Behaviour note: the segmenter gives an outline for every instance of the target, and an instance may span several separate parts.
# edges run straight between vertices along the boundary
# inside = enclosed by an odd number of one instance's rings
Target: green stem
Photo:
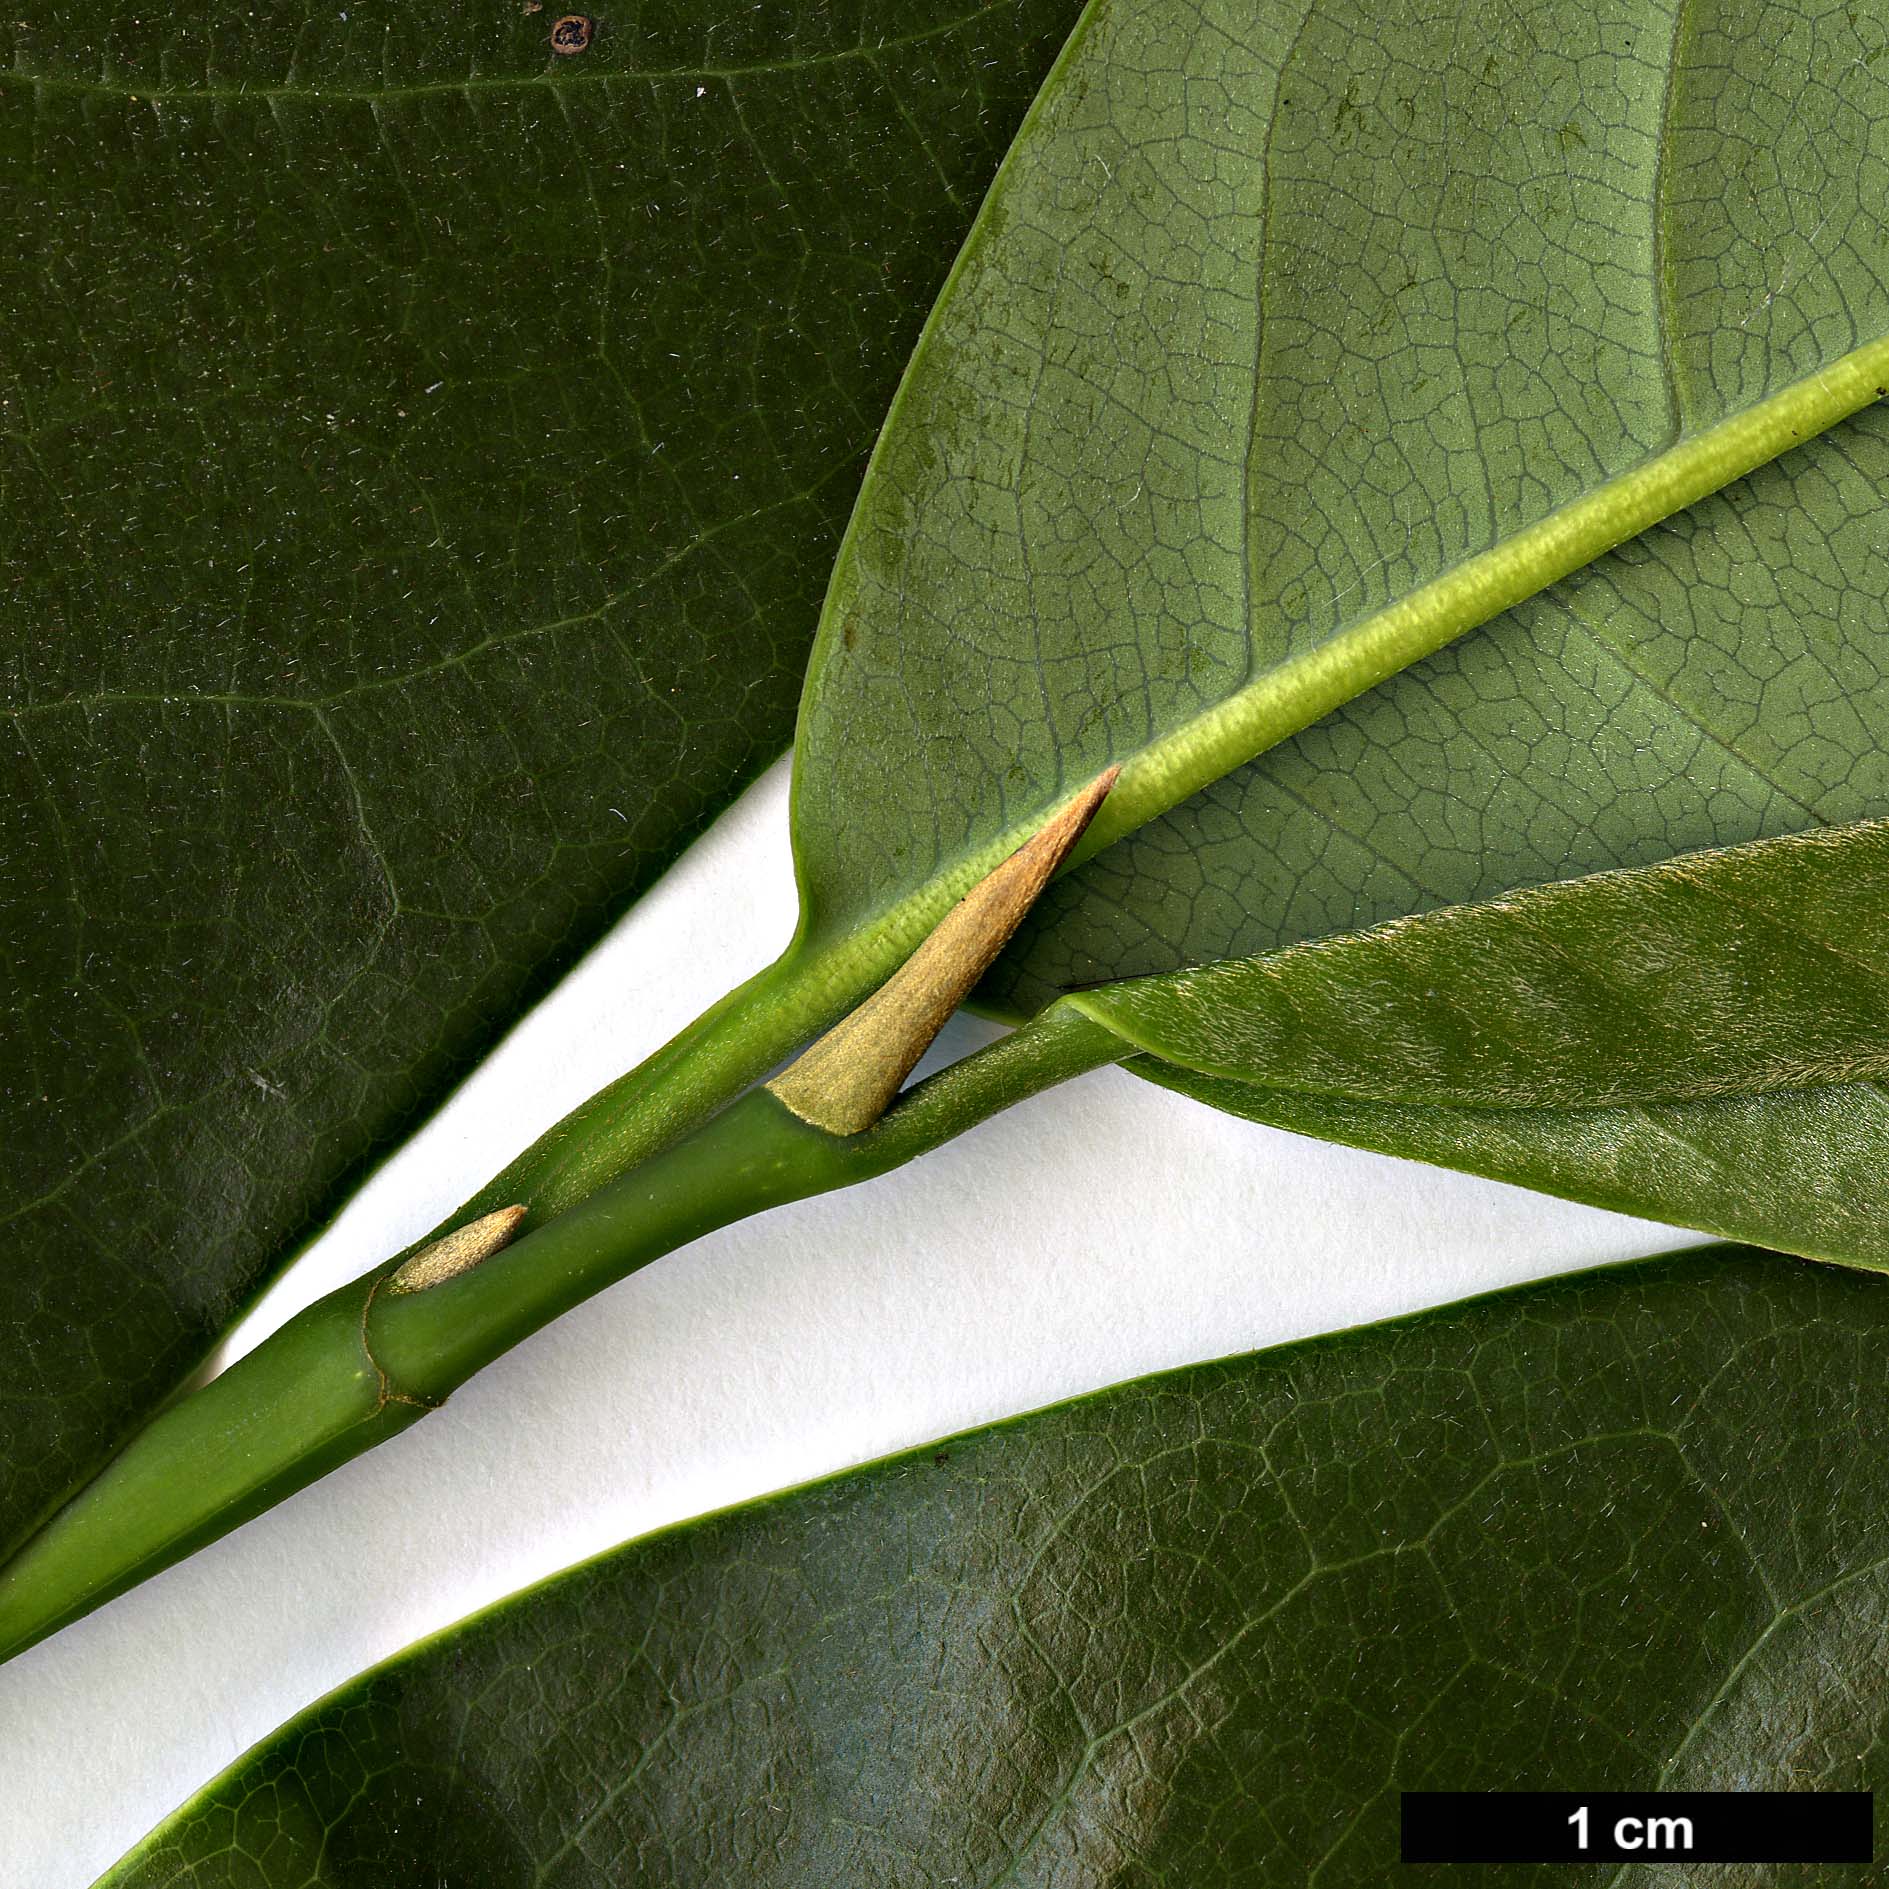
[[[1452,568],[1385,609],[1342,629],[1125,759],[1121,777],[1067,863],[1075,865],[1368,689],[1634,536],[1883,397],[1889,378],[1889,336],[1879,336],[1747,408],[1679,441]],[[731,993],[651,1057],[565,1117],[426,1238],[497,1207],[522,1203],[535,1227],[689,1131],[873,991],[931,930],[955,900],[1040,827],[1044,810],[1034,808],[884,909],[838,933],[807,922],[781,959]]]
[[[1012,1104],[1123,1054],[1121,1038],[1072,1009],[1058,1004],[1019,1031],[910,1090],[872,1131],[846,1138],[826,1135],[758,1088],[646,1161],[466,1273],[420,1292],[390,1291],[385,1270],[341,1288],[302,1312],[216,1379],[159,1415],[0,1572],[0,1661],[24,1649],[415,1422],[485,1364],[594,1293],[702,1234],[782,1203],[853,1185],[904,1164]]]
[[[835,934],[809,921],[781,959],[725,998],[662,1049],[565,1118],[426,1238],[514,1202],[527,1208],[527,1236],[444,1291],[470,1322],[465,1332],[443,1333],[380,1286],[408,1252],[321,1302],[205,1389],[166,1408],[0,1572],[0,1659],[403,1427],[488,1358],[606,1282],[712,1227],[802,1194],[850,1184],[921,1151],[926,1122],[951,1123],[962,1109],[1006,1107],[1006,1083],[1025,1079],[1039,1050],[1084,1034],[1062,1011],[961,1067],[913,1092],[871,1134],[833,1145],[855,1151],[823,1168],[806,1125],[781,1130],[771,1099],[743,1103],[718,1127],[715,1112],[881,983],[959,896],[1041,825],[1036,812],[953,861],[901,900]],[[1072,865],[1398,670],[1596,556],[1883,395],[1889,380],[1888,335],[1630,470],[1294,659],[1132,756]],[[709,1149],[741,1166],[739,1185],[704,1158]],[[545,1270],[541,1287],[513,1256],[529,1252]]]
[[[832,1003],[792,949],[780,959],[729,993],[636,1067],[601,1089],[551,1128],[434,1230],[388,1262],[388,1268],[441,1234],[501,1205],[524,1204],[534,1228],[574,1207],[603,1185],[696,1128],[832,1020]]]

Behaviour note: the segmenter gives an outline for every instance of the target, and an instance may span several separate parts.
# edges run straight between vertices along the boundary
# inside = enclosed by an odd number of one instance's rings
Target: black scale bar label
[[[1859,1863],[1873,1861],[1873,1794],[1869,1792],[1558,1792],[1407,1792],[1402,1795],[1402,1860],[1407,1863],[1756,1862]]]

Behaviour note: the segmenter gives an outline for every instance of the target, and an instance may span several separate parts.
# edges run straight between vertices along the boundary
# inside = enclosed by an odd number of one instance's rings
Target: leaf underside
[[[27,0],[0,59],[0,200],[11,237],[0,265],[0,572],[7,600],[0,735],[0,1220],[0,1552],[175,1385],[259,1284],[518,1013],[785,743],[818,601],[861,463],[928,301],[1074,9],[1064,0],[1018,0],[953,17],[895,0],[847,12],[663,5],[604,21],[580,58],[552,59],[548,13],[433,4],[319,13],[285,0],[235,13],[202,4],[75,20]]]
[[[1889,1076],[1889,823],[1875,821],[1810,831],[1506,894],[1242,959],[1115,984],[1062,999],[1146,1053],[1128,1066],[1182,1093],[1272,1125],[1450,1165],[1814,1257],[1889,1267],[1889,1112],[1883,1084]]]
[[[1014,152],[882,442],[835,583],[804,720],[798,836],[814,935],[880,909],[1020,804],[1263,699],[1477,556],[1884,329],[1889,300],[1889,8],[1622,5],[1557,20],[1491,3],[1362,21],[1352,8],[1142,8],[1094,13]],[[1196,791],[1053,886],[981,992],[985,1006],[1014,1019],[1073,989],[1280,949],[1531,885],[1889,813],[1889,413],[1877,406],[1790,450]],[[1879,1262],[1889,1108],[1875,1079],[1786,1096],[1529,1111],[1485,1097],[1390,1108],[1404,1079],[1385,1044],[1378,1088],[1318,1097],[1140,1062],[1146,1075],[1242,1115],[1801,1251]]]
[[[1205,1075],[1147,1056],[1123,1065],[1153,1081],[1247,1119],[1323,1139],[1458,1169],[1634,1215],[1765,1242],[1775,1248],[1846,1264],[1889,1270],[1889,1099],[1878,1081],[1694,1103],[1642,1103],[1608,1108],[1533,1110],[1401,1105],[1301,1094]]]
[[[1172,395],[1206,369],[1163,357],[1146,315],[1151,280],[1170,309],[1181,292],[1149,263],[1176,236],[1246,228],[1145,211],[1183,168],[1171,143],[1135,150],[1132,73],[1155,62],[1129,25],[1098,34],[1060,152],[1038,154],[1049,181],[990,244],[1022,272],[1030,243],[1062,238],[1049,338],[1019,399],[1006,502],[917,466],[907,525],[886,502],[878,533],[949,598],[950,501],[983,507],[982,558],[1014,576],[1031,613],[1001,714],[1028,727],[1032,686],[1062,724],[1212,693],[1214,637],[1234,683],[1292,664],[1582,481],[1573,466],[1610,466],[1775,385],[1816,349],[1880,325],[1889,238],[1889,11],[1742,5],[1603,8],[1536,44],[1533,14],[1491,5],[1391,23],[1316,10],[1266,60],[1278,73],[1247,319],[1259,368],[1204,418]],[[1889,413],[1876,407],[1779,458],[1365,694],[1131,834],[1051,888],[981,992],[985,1007],[1020,1018],[1067,990],[1285,948],[1531,885],[1889,813]],[[1139,1060],[1140,1073],[1254,1119],[1823,1256],[1882,1260],[1889,1105],[1875,1080],[1783,1096],[1543,1110],[1387,1103],[1402,1078],[1383,1044],[1380,1093],[1307,1094]],[[1000,432],[1007,411],[992,361],[950,359],[933,375]],[[1204,97],[1229,55],[1226,32],[1189,33],[1175,8],[1175,60]],[[964,635],[913,637],[933,593],[920,589],[900,641],[955,677],[979,659]],[[1140,694],[1068,654],[1099,623]],[[1211,474],[1240,535],[1199,530]],[[1200,204],[1245,167],[1188,169]],[[1139,284],[1111,319],[1112,283]],[[865,767],[857,738],[834,768]]]
[[[1636,488],[1764,402],[1889,337],[1889,6],[1612,3],[1553,20],[1510,0],[1385,16],[1332,5],[1151,4],[1092,7],[1018,139],[895,403],[835,572],[798,737],[795,829],[810,954],[844,955],[1110,762],[1127,770],[1099,825],[1176,805],[1054,886],[983,992],[991,1008],[1020,1017],[1064,990],[1280,946],[1520,886],[1889,812],[1889,415],[1875,408],[1804,444],[1780,422],[1771,463],[1476,629],[1466,576],[1605,490]],[[1424,596],[1435,643],[1469,632],[1366,694],[1369,639]],[[1235,738],[1284,743],[1231,773]]]
[[[991,981],[994,1007],[1026,1013],[1060,990],[1220,958],[1245,956],[1528,885],[1883,814],[1889,803],[1889,417],[1878,407],[1787,455],[1373,691],[1119,843],[1051,889]]]
[[[1402,1789],[1889,1789],[1889,1404],[1879,1363],[1889,1331],[1889,1282],[1730,1247],[1561,1280],[1356,1332],[1149,1379],[653,1537],[528,1593],[344,1688],[256,1749],[107,1879],[118,1889],[354,1889],[394,1881],[513,1884],[995,1885],[1381,1885],[1395,1874]],[[1692,1868],[1688,1883],[1864,1884],[1872,1870]],[[1582,1871],[1494,1867],[1490,1885],[1572,1883]]]

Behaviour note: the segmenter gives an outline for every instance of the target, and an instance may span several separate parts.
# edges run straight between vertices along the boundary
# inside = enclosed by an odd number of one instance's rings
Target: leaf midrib
[[[1663,228],[1670,112],[1689,4],[1679,0],[1669,39],[1649,207],[1656,353],[1672,429],[1665,446],[1466,558],[1410,592],[1269,668],[1185,723],[1112,758],[1122,764],[1120,778],[1065,871],[1424,657],[1889,393],[1889,328],[1782,389],[1689,434],[1671,358],[1672,294]],[[915,889],[862,910],[817,911],[795,820],[795,853],[801,896],[800,927],[775,972],[796,992],[787,1006],[807,1016],[855,1000],[890,971],[968,887],[1028,838],[1052,809],[1084,783],[1061,778],[996,836],[936,865]],[[921,333],[866,474],[867,491],[958,285],[1001,223],[1007,183],[1104,9],[1086,8],[1027,115]],[[864,507],[850,520],[808,671],[817,677],[845,613],[833,606]],[[1251,489],[1241,481],[1248,499],[1240,576],[1250,651],[1255,643]],[[1251,464],[1269,323],[1257,322],[1254,403],[1248,408],[1242,462]],[[1306,11],[1275,79],[1267,147],[1278,121],[1277,101],[1311,12]],[[1274,220],[1265,216],[1253,289],[1262,311]],[[1797,799],[1749,761],[1753,774],[1786,799]],[[1704,738],[1723,739],[1674,703]],[[798,801],[804,742],[796,742],[795,793]],[[1261,188],[1270,194],[1272,166],[1267,158]]]
[[[1889,393],[1889,331],[1776,392],[1634,465],[1455,565],[1407,595],[1282,662],[1196,717],[1121,758],[1121,776],[1065,871],[1387,679],[1591,563],[1630,538],[1735,482]],[[822,921],[803,906],[802,928],[778,969],[801,988],[810,1015],[824,996],[843,1003],[887,974],[965,890],[1037,830],[1048,809],[1034,806],[1023,819],[933,874],[913,891],[865,915]]]
[[[1502,538],[1394,602],[1268,670],[1248,686],[1143,748],[1124,764],[1124,775],[1078,853],[1084,857],[1384,679],[1591,563],[1605,552],[1750,473],[1872,403],[1889,390],[1888,331],[1762,400],[1682,439]]]

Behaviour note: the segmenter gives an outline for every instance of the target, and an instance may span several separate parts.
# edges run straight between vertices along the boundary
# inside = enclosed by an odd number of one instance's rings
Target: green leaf
[[[1542,47],[1534,22],[1484,0],[1455,23],[1257,18],[1241,8],[1096,3],[1064,51],[1011,151],[906,374],[836,567],[803,703],[794,783],[803,923],[784,957],[553,1129],[464,1204],[462,1218],[521,1201],[536,1219],[562,1212],[701,1123],[881,983],[959,896],[1111,762],[1121,775],[1083,847],[1095,851],[1414,662],[1875,401],[1889,385],[1889,297],[1873,208],[1889,175],[1865,15],[1832,13],[1777,51],[1771,18],[1646,35],[1643,21],[1604,14]],[[1353,71],[1373,95],[1333,152],[1318,87],[1330,69]],[[1748,207],[1728,220],[1714,167],[1736,153]],[[1755,151],[1741,143],[1760,104],[1792,125]],[[1590,154],[1562,113],[1574,102],[1611,136]],[[1331,582],[1285,578],[1308,545]],[[1381,334],[1353,319],[1366,302],[1390,323]]]
[[[1120,774],[1081,851],[1094,853],[1363,693],[1889,393],[1889,246],[1876,209],[1889,188],[1888,83],[1874,69],[1889,0],[1806,18],[1756,1],[1705,20],[1605,8],[1550,36],[1511,0],[1474,0],[1436,17],[1363,21],[1353,9],[1091,3],[1007,157],[902,383],[834,571],[797,734],[794,819],[802,924],[784,957],[545,1136],[463,1208],[561,1212],[700,1123],[882,984],[962,894],[1112,764]],[[1854,480],[1810,521],[1865,600],[1883,588],[1867,554],[1879,506]],[[1636,768],[1640,716],[1607,726],[1618,693],[1578,649],[1564,666],[1596,696],[1568,718]],[[1539,766],[1531,750],[1528,701],[1505,748]],[[1786,729],[1814,769],[1821,726]]]
[[[1125,770],[1091,837],[1098,846],[1207,786],[1264,749],[1840,417],[1802,404],[1825,375],[1858,376],[1856,406],[1889,387],[1889,10],[1744,3],[1707,13],[1644,3],[1586,9],[1543,33],[1538,15],[1491,0],[1412,15],[1322,5],[1092,6],[1010,155],[912,364],[837,565],[803,710],[796,775],[796,842],[806,900],[803,954],[840,967],[892,940],[907,942],[953,887],[1109,762]],[[1781,790],[1754,789],[1735,749],[1740,726],[1644,750],[1649,709],[1672,655],[1565,633],[1511,674],[1515,619],[1362,704],[1326,737],[1333,767],[1408,800],[1499,765],[1532,776],[1567,767],[1575,822],[1600,774],[1601,802],[1634,790],[1633,830],[1685,845],[1789,825]],[[1364,863],[1381,859],[1373,831],[1334,837],[1324,826],[1292,849],[1269,881],[1262,841],[1237,851],[1200,903],[1231,905],[1206,953],[1177,920],[1235,822],[1214,791],[1098,869],[1098,884],[1142,873],[1176,888],[1154,917],[1104,891],[1104,907],[1078,940],[1093,976],[1162,966],[1128,960],[1151,927],[1164,945],[1220,956],[1219,934],[1246,921],[1323,929]],[[1802,505],[1779,522],[1773,585],[1829,612],[1801,637],[1827,658],[1871,672],[1854,652],[1884,594],[1874,457],[1881,434],[1864,423],[1780,474]],[[1724,693],[1763,693],[1767,739],[1849,783],[1869,730],[1825,752],[1827,687],[1787,646],[1734,664]],[[1482,831],[1471,784],[1452,839],[1461,877],[1505,844],[1560,871],[1568,818]],[[1681,831],[1680,751],[1755,792],[1772,824],[1727,804],[1724,833]],[[1358,720],[1395,734],[1397,754],[1359,763]],[[1766,615],[1761,589],[1698,601]],[[1629,573],[1668,553],[1635,545],[1616,567]],[[1282,794],[1261,795],[1248,823],[1263,833]],[[1672,601],[1659,585],[1634,593],[1655,616]],[[1359,856],[1319,872],[1318,843]],[[1701,778],[1705,811],[1735,795]],[[1400,897],[1423,898],[1390,856]]]
[[[1208,1074],[1347,1099],[1534,1109],[1746,1096],[1889,1076],[1889,822],[1867,822],[1537,888],[1244,960],[1112,986],[1068,1001],[1143,1048]]]
[[[1130,1065],[1169,1086],[1256,1120],[1484,1172],[1585,1200],[1825,1258],[1889,1267],[1889,1195],[1884,1185],[1889,1065],[1889,823],[1869,821],[1532,889],[1238,960],[1105,987],[1062,1000],[1149,1053]]]
[[[239,1306],[515,1016],[785,743],[813,618],[859,465],[933,289],[1074,8],[1027,0],[950,15],[898,0],[846,10],[663,5],[601,20],[588,52],[550,55],[552,10],[173,6],[75,19],[28,0],[0,63],[0,299],[10,340],[0,378],[5,720],[0,739],[6,1264],[0,1284],[0,1550],[22,1536],[187,1374]]]
[[[1889,800],[1889,414],[1875,407],[1663,523],[1198,793],[1052,887],[982,994],[999,1013],[1030,1015],[1061,992],[1217,959],[1244,958],[1532,884],[1885,814]],[[1466,368],[1455,405],[1428,407],[1406,322],[1372,342],[1387,262],[1347,217],[1310,219],[1319,153],[1339,204],[1509,200],[1474,129],[1474,58],[1436,99],[1428,144],[1385,111],[1383,78],[1353,75],[1322,138],[1316,22],[1293,66],[1292,191],[1301,211],[1278,267],[1287,306],[1298,308],[1315,278],[1330,307],[1291,332],[1339,364],[1291,393],[1324,418],[1249,479],[1254,581],[1291,618],[1342,627],[1352,591],[1367,598],[1442,527],[1399,498],[1428,467],[1462,463],[1423,444],[1454,413],[1476,420],[1470,446],[1498,441],[1496,494],[1539,468],[1499,390],[1534,387],[1515,243],[1553,240],[1573,211],[1542,206],[1593,160],[1580,142],[1531,181],[1533,229],[1452,255],[1447,279],[1505,317],[1491,392]],[[1665,272],[1655,306],[1681,423],[1737,396],[1753,360],[1800,344],[1856,291],[1787,264],[1823,216],[1854,233],[1851,281],[1881,281],[1889,239],[1880,211],[1858,206],[1833,152],[1854,152],[1857,175],[1885,181],[1888,15],[1826,12],[1809,21],[1750,5],[1688,16],[1676,47],[1647,235]],[[1471,1095],[1408,1097],[1385,1043],[1367,1093],[1296,1094],[1143,1063],[1141,1073],[1251,1118],[1799,1250],[1881,1263],[1885,1110],[1874,1086],[1698,1103],[1644,1095],[1631,1106],[1490,1110]],[[1574,412],[1598,387],[1657,388],[1657,363],[1576,384],[1602,355],[1573,345],[1598,291],[1559,308],[1552,370]],[[1545,73],[1620,29],[1622,18],[1602,13],[1541,59]],[[1843,104],[1826,89],[1836,46],[1855,34],[1856,89]],[[1442,237],[1377,219],[1371,242],[1409,249]],[[1545,123],[1574,92],[1547,81],[1531,90]],[[1473,42],[1501,58],[1501,14],[1481,15]],[[1394,163],[1424,185],[1401,199],[1387,181]],[[1603,273],[1631,252],[1577,247]],[[1739,179],[1736,191],[1706,187],[1719,163]],[[1613,137],[1608,161],[1642,147]],[[1433,346],[1453,332],[1430,312]]]
[[[1415,1107],[1292,1093],[1216,1078],[1144,1057],[1123,1065],[1156,1082],[1253,1121],[1388,1154],[1457,1168],[1607,1208],[1717,1233],[1734,1233],[1778,1248],[1847,1264],[1889,1269],[1885,1148],[1889,1146],[1889,1103],[1879,1082],[1794,1090],[1702,1103],[1650,1102],[1612,1108],[1540,1110]]]
[[[1380,1886],[1395,1874],[1399,1791],[1415,1788],[1889,1789],[1883,1561],[1889,1544],[1889,1406],[1881,1387],[1889,1282],[1731,1248],[1558,1281],[1373,1328],[1149,1379],[649,1538],[519,1597],[350,1684],[253,1751],[106,1879],[117,1889],[401,1881],[804,1885],[1076,1882]],[[1546,1880],[1520,1868],[1485,1872],[1492,1885]],[[1819,1871],[1817,1884],[1873,1881],[1871,1872]]]
[[[1052,887],[987,987],[994,1009],[1027,1014],[1064,989],[1221,958],[1241,957],[1514,888],[1882,814],[1889,798],[1889,415],[1877,407],[1683,513],[1215,784]]]

